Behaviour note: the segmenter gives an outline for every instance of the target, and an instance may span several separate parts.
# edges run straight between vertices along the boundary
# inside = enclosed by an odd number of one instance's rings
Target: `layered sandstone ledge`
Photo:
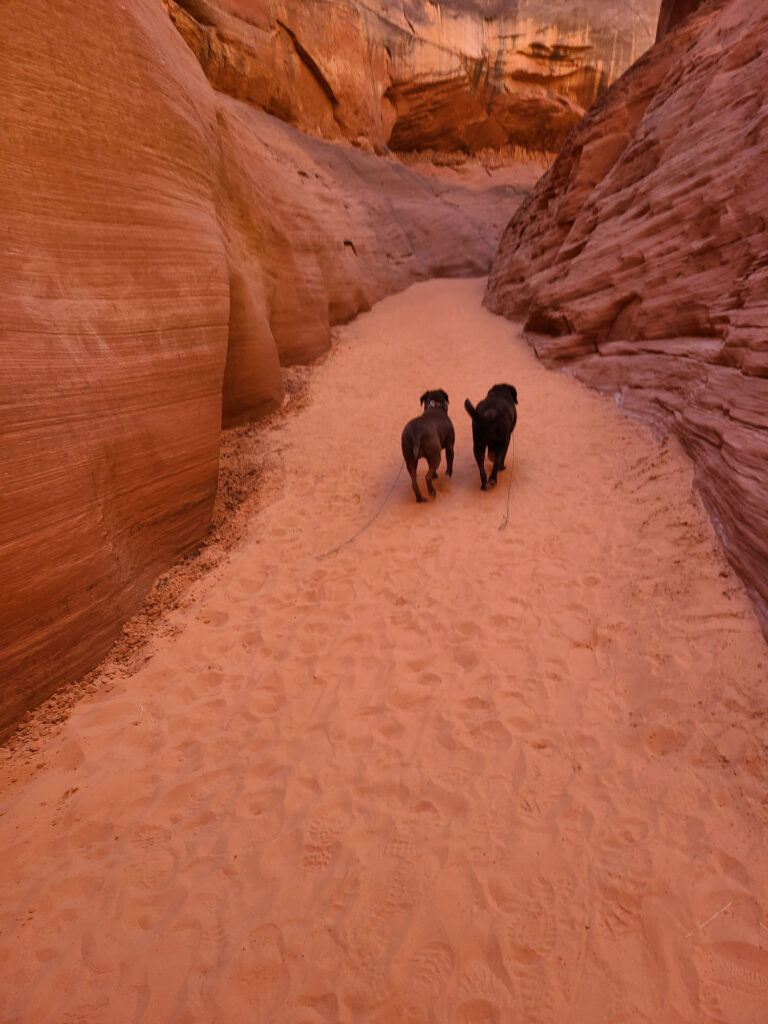
[[[521,0],[513,5],[492,0],[408,0],[399,4],[381,0],[330,0],[309,4],[298,0],[164,0],[173,21],[197,57],[214,87],[325,138],[345,138],[365,148],[407,150],[426,148],[469,151],[508,145],[553,153],[600,91],[619,76],[653,41],[660,0],[637,0],[631,5],[617,5],[611,0],[591,0],[577,11],[549,0]]]
[[[0,734],[29,706],[98,662],[160,571],[200,543],[206,532],[216,491],[220,427],[273,409],[282,399],[280,364],[312,359],[329,345],[329,324],[345,321],[387,294],[427,276],[485,274],[501,233],[518,200],[512,188],[463,189],[421,176],[396,162],[307,137],[278,120],[213,91],[158,0],[134,0],[105,14],[98,0],[61,0],[54,15],[46,0],[11,0],[0,7],[0,33],[5,43],[0,82],[4,102],[0,199],[4,244],[0,252],[3,474],[0,521],[3,576],[0,606]]]
[[[764,626],[768,630],[768,236],[765,214],[768,204],[768,11],[746,0],[721,0],[706,5],[668,34],[595,105],[507,229],[490,276],[486,302],[492,311],[525,319],[536,352],[549,364],[568,365],[580,379],[615,396],[622,408],[680,439],[696,466],[696,480],[731,561],[749,586]]]

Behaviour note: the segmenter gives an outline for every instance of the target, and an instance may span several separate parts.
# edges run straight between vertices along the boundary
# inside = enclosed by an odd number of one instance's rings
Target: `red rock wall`
[[[393,5],[384,0],[341,0],[311,5],[297,0],[164,0],[174,23],[197,56],[213,87],[325,138],[344,138],[367,148],[466,150],[470,151],[511,144],[534,150],[556,150],[594,98],[652,43],[660,0],[634,0],[633,5],[617,5],[611,0],[590,0],[576,9],[546,0],[521,0],[516,4],[459,0],[411,0]]]
[[[105,10],[98,1],[8,0],[0,6],[2,116],[0,182],[0,432],[2,439],[0,646],[0,736],[26,708],[97,663],[159,573],[202,541],[216,492],[220,427],[273,409],[282,396],[279,362],[310,359],[329,345],[329,323],[346,319],[389,292],[433,273],[483,274],[515,199],[508,190],[465,193],[423,180],[397,163],[311,139],[258,111],[215,94],[157,0],[137,0]]]
[[[216,184],[208,153],[215,138],[214,105],[195,84],[191,56],[168,45],[169,29],[153,3],[140,4],[141,17],[117,13],[105,20],[101,4],[61,0],[55,12],[41,0],[13,0],[0,6],[0,34],[3,38],[0,200],[4,244],[0,250],[3,482],[0,516],[3,574],[0,607],[0,726],[102,655],[159,570],[196,544],[208,521],[216,487],[219,424],[229,301],[226,257],[214,200]]]
[[[657,28],[656,41],[660,41],[668,33],[699,8],[707,0],[662,0]]]
[[[663,39],[592,108],[550,170],[508,226],[491,271],[486,301],[489,308],[510,317],[525,317],[536,352],[552,365],[568,365],[579,378],[611,395],[627,411],[678,437],[695,462],[697,482],[729,557],[750,588],[768,631],[768,178],[768,10],[747,0],[725,0],[708,4]]]

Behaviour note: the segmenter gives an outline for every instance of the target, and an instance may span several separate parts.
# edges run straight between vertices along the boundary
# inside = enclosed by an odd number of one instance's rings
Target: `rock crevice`
[[[566,15],[543,0],[523,0],[511,11],[503,5],[451,0],[438,4],[419,0],[399,6],[341,0],[313,7],[297,0],[217,0],[163,0],[176,27],[197,57],[214,89],[250,103],[305,130],[329,138],[342,138],[364,148],[406,150],[430,148],[474,152],[484,148],[511,145],[539,151],[555,151],[595,97],[651,44],[660,0],[639,0],[633,11],[619,11],[607,0],[593,0],[588,11]]]

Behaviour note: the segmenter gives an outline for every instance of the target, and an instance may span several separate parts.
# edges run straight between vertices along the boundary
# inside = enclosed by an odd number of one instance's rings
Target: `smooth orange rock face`
[[[623,409],[678,437],[696,464],[697,482],[728,555],[749,586],[768,631],[768,273],[767,267],[768,145],[764,114],[768,104],[768,12],[747,0],[727,0],[705,6],[662,40],[590,111],[553,166],[507,228],[490,276],[486,302],[492,310],[513,317],[525,316],[537,353],[550,363],[569,364],[580,379],[615,396]]]
[[[660,0],[636,0],[631,8],[606,0],[592,0],[577,15],[558,11],[549,0],[522,0],[518,3],[414,0],[396,4],[381,0],[365,3],[347,0],[312,5],[296,0],[164,0],[174,23],[194,51],[214,87],[325,138],[344,137],[366,148],[407,150],[428,148],[471,151],[511,144],[534,150],[556,150],[592,100],[653,42]]]
[[[160,571],[200,543],[206,532],[216,491],[220,428],[275,408],[283,396],[279,363],[310,359],[329,346],[329,324],[344,321],[388,293],[430,274],[484,274],[515,200],[510,189],[465,192],[426,180],[400,164],[317,140],[211,89],[197,62],[156,0],[134,0],[105,14],[98,0],[61,0],[54,16],[45,0],[10,0],[0,7],[0,33],[3,39],[0,198],[4,246],[0,247],[2,496],[0,502],[2,565],[0,623],[0,736],[25,708],[97,663]]]
[[[0,606],[0,726],[101,656],[159,571],[198,542],[209,518],[217,483],[218,435],[229,304],[227,262],[215,204],[216,178],[208,153],[215,139],[214,105],[186,52],[179,52],[163,14],[148,2],[135,5],[141,18],[113,12],[106,19],[98,3],[61,2],[54,18],[49,3],[15,0],[0,7],[0,28],[5,50],[0,75],[3,103],[0,193],[4,238],[0,254],[0,300],[2,304],[2,391],[3,483],[0,516],[3,573]]]

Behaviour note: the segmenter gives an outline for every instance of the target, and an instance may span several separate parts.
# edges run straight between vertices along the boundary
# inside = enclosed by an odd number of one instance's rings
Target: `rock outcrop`
[[[658,42],[674,28],[699,8],[706,0],[662,0],[656,35],[656,42]]]
[[[652,43],[660,0],[636,0],[630,5],[617,5],[610,0],[591,0],[578,9],[546,0],[522,0],[514,4],[477,0],[407,0],[398,4],[382,0],[341,0],[311,5],[301,0],[164,0],[175,24],[193,50],[214,87],[325,138],[345,138],[363,147],[402,149],[476,150],[513,144],[530,150],[555,151],[595,97]]]
[[[490,309],[511,317],[524,317],[535,349],[549,364],[569,366],[580,379],[614,396],[624,410],[678,437],[695,463],[697,483],[727,553],[754,596],[760,618],[768,632],[768,174],[768,10],[747,0],[721,0],[703,5],[652,49],[593,107],[505,233],[490,276],[486,302]]]
[[[0,7],[3,166],[0,170],[2,344],[0,348],[0,430],[3,441],[0,543],[3,570],[0,607],[0,736],[26,708],[97,663],[160,572],[197,545],[205,535],[216,490],[220,427],[274,408],[283,393],[279,364],[311,359],[329,345],[329,324],[346,320],[381,297],[429,274],[484,274],[516,199],[510,189],[464,190],[421,177],[396,162],[306,137],[280,121],[213,91],[158,0],[136,0],[111,8],[107,18],[98,0],[61,0],[54,11],[45,0],[9,0]]]

